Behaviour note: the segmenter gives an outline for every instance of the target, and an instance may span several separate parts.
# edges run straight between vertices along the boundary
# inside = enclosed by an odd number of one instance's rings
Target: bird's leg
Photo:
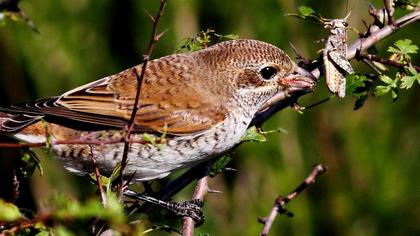
[[[175,202],[168,202],[160,200],[156,198],[132,191],[132,190],[127,189],[123,192],[125,196],[138,200],[150,203],[160,206],[174,213],[178,216],[183,216],[181,217],[187,216],[192,218],[197,226],[199,226],[204,223],[204,215],[201,209],[203,205],[203,201],[196,199],[180,202],[179,203]]]

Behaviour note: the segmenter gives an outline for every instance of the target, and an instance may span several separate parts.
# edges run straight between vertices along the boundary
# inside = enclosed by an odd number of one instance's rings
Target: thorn
[[[302,106],[296,102],[292,105],[292,106],[294,110],[300,114],[303,114],[303,110],[305,110],[305,107]]]
[[[147,61],[150,60],[150,55],[144,54],[143,57],[143,61]]]
[[[160,38],[170,29],[168,28],[166,29],[154,37],[155,42],[156,41],[160,40]]]
[[[224,192],[222,191],[216,190],[208,188],[207,187],[207,192],[210,193],[219,193],[219,194]]]
[[[289,217],[294,217],[294,213],[291,212],[279,204],[278,205],[278,213],[281,214],[285,215]]]
[[[289,44],[294,52],[296,56],[296,60],[297,58],[298,60],[302,58],[301,54],[293,44],[292,42],[289,42]]]
[[[315,40],[314,43],[320,44],[324,42],[326,40],[324,39],[318,39],[320,40]]]
[[[314,165],[314,166],[319,173],[323,173],[328,171],[328,170],[327,166],[325,166],[321,164],[318,164]]]
[[[129,176],[129,177],[126,181],[123,186],[123,190],[127,188],[128,188],[128,187],[133,179],[134,179],[135,176],[137,171],[133,171],[135,172]]]
[[[296,59],[299,61],[298,65],[301,66],[302,66],[302,63],[304,68],[305,68],[312,63],[311,62],[309,59],[303,57],[301,53],[299,51],[292,43],[293,42],[289,42],[290,45],[292,49],[296,55]]]
[[[259,223],[264,224],[266,223],[267,219],[267,217],[258,217],[257,219]]]
[[[148,17],[149,17],[153,24],[155,24],[156,20],[156,18],[151,14],[150,13],[150,12],[145,9],[144,10],[145,12]]]
[[[362,61],[375,71],[375,72],[379,74],[383,73],[375,66],[375,64],[370,61],[366,59],[362,59]]]
[[[224,166],[223,171],[226,171],[237,172],[238,170],[234,168],[230,167],[225,167]]]

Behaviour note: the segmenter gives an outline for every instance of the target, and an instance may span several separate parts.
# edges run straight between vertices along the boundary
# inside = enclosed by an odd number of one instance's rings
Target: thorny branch
[[[390,25],[394,25],[395,23],[395,19],[393,15],[393,11],[392,7],[393,9],[392,3],[393,5],[393,0],[384,0],[384,4],[387,15],[388,21]]]
[[[122,159],[121,164],[121,169],[118,178],[116,179],[117,187],[117,193],[119,197],[122,197],[124,185],[123,174],[125,168],[128,163],[128,153],[130,146],[130,141],[129,143],[130,136],[135,124],[135,118],[140,105],[140,96],[141,88],[147,65],[156,43],[163,34],[164,33],[157,34],[157,28],[160,18],[163,14],[164,9],[167,1],[165,0],[161,0],[159,9],[157,15],[154,17],[149,14],[151,18],[152,24],[152,31],[147,50],[143,57],[143,62],[142,69],[140,75],[135,67],[133,68],[133,72],[135,75],[137,80],[137,84],[136,95],[132,111],[128,125],[126,129],[125,141],[124,146]]]
[[[416,9],[416,10],[407,14],[396,20],[394,25],[386,25],[382,28],[374,32],[366,32],[361,35],[369,35],[365,37],[357,39],[348,47],[347,58],[349,60],[354,59],[358,52],[363,52],[374,45],[378,43],[383,39],[389,36],[389,35],[410,24],[420,20],[420,9]],[[279,101],[272,106],[268,109],[257,113],[252,122],[251,125],[260,124],[264,123],[265,121],[280,110],[292,105],[296,102],[298,98],[307,93],[299,93],[292,96],[284,100]],[[314,64],[313,67],[316,67],[311,72],[315,77],[319,78],[321,74],[322,66],[321,64]]]
[[[314,166],[311,172],[299,186],[289,194],[285,197],[278,196],[275,201],[269,216],[264,219],[259,219],[264,225],[260,235],[264,236],[268,235],[271,227],[275,219],[278,214],[285,214],[290,217],[294,215],[286,209],[284,207],[286,204],[294,199],[310,185],[314,183],[317,177],[321,174],[325,173],[327,169],[323,165],[319,164]]]
[[[395,21],[394,25],[389,24],[378,30],[374,32],[367,37],[358,39],[349,46],[347,54],[347,59],[350,60],[355,58],[357,51],[364,51],[378,43],[383,39],[407,25],[420,20],[420,8],[402,17]]]
[[[356,54],[356,58],[365,59],[372,61],[373,61],[388,65],[401,69],[403,69],[409,65],[401,63],[400,63],[396,61],[387,59],[386,58],[382,58],[376,55],[370,54],[366,54],[362,53],[357,55]],[[420,66],[412,65],[413,69],[414,67],[416,71],[420,72]]]

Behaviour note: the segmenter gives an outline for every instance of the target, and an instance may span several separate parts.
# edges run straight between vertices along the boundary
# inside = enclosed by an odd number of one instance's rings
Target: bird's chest
[[[229,115],[222,123],[200,134],[168,138],[164,145],[133,143],[128,152],[129,162],[125,172],[129,173],[136,173],[136,179],[139,180],[151,179],[165,176],[174,170],[192,165],[212,158],[228,150],[239,143],[253,117],[240,115],[241,116]],[[58,154],[65,163],[65,167],[73,172],[85,172],[91,169],[91,160],[89,153],[94,153],[96,157],[99,168],[103,173],[110,173],[118,162],[121,161],[124,146],[122,142],[117,144],[107,145],[99,147],[94,146],[90,152],[87,146],[83,145],[79,146],[75,145],[59,145],[55,148]],[[101,139],[102,136],[98,133],[97,135],[90,134],[90,138]],[[135,134],[131,137],[137,139],[141,139],[143,135]],[[76,151],[78,147],[82,151]]]
[[[174,153],[180,154],[180,158],[187,162],[194,162],[213,157],[228,150],[238,143],[239,143],[247,128],[252,118],[245,116],[237,116],[231,115],[226,118],[226,120],[217,126],[201,134],[190,137],[182,137],[169,141],[168,148],[177,151]]]

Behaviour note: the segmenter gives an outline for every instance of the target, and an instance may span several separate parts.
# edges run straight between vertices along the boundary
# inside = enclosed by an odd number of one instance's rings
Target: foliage
[[[38,29],[36,27],[33,22],[29,19],[25,12],[21,9],[20,9],[18,5],[20,0],[1,0],[0,3],[0,27],[6,25],[6,20],[11,19],[9,20],[16,21],[22,21],[26,23],[26,25],[30,27],[34,32],[39,33]]]
[[[0,212],[0,222],[12,222],[18,220],[23,216],[18,207],[11,203],[8,203],[6,202],[2,199],[0,199],[0,209],[2,209]]]
[[[214,177],[219,174],[223,172],[226,167],[231,161],[232,159],[230,155],[227,154],[222,156],[212,163],[212,164],[209,171],[209,175],[210,177]]]
[[[409,89],[413,86],[415,81],[420,85],[420,74],[414,67],[410,65],[411,66],[406,67],[406,71],[411,74],[411,76],[407,75],[402,77],[401,80],[402,82],[400,87],[402,88]]]
[[[405,40],[399,40],[394,43],[395,47],[391,46],[389,47],[387,51],[394,54],[390,55],[390,59],[396,61],[400,63],[407,63],[407,64],[411,63],[411,58],[410,54],[417,54],[418,48],[416,45],[412,45],[412,40],[408,39],[403,39]]]
[[[405,65],[403,69],[399,70],[395,75],[395,78],[392,78],[387,75],[380,75],[379,78],[383,85],[377,85],[375,89],[375,96],[381,96],[390,93],[393,100],[395,101],[398,97],[399,93],[399,89],[408,89],[412,88],[415,81],[420,85],[419,75],[417,71],[412,64],[412,58],[411,54],[417,54],[418,50],[417,46],[412,44],[412,41],[408,39],[399,40],[394,43],[394,46],[390,46],[387,51],[393,54],[390,55],[390,60],[394,61],[403,65]]]
[[[265,136],[261,131],[262,130],[258,129],[254,126],[253,126],[247,130],[245,135],[243,136],[241,141],[244,142],[250,141],[257,142],[263,142],[267,141],[266,137]]]
[[[216,33],[215,30],[211,29],[207,29],[206,31],[202,31],[197,34],[197,35],[184,39],[182,45],[180,46],[178,51],[186,50],[186,51],[190,52],[199,50],[220,42],[226,40],[238,39],[238,36],[234,34],[230,34],[224,35]]]
[[[115,196],[114,194],[107,194],[107,204],[103,206],[98,198],[92,198],[83,203],[75,199],[73,199],[61,194],[57,194],[52,197],[49,202],[51,210],[50,212],[44,212],[42,215],[36,216],[32,219],[28,219],[24,214],[19,211],[18,207],[11,203],[7,203],[0,199],[0,206],[2,210],[0,214],[0,222],[4,223],[9,222],[9,227],[12,226],[25,225],[24,229],[21,233],[24,235],[30,235],[38,230],[38,235],[50,235],[50,233],[60,235],[73,235],[73,232],[78,231],[86,235],[89,231],[82,229],[72,229],[70,232],[68,227],[74,227],[66,223],[71,221],[76,222],[88,222],[92,220],[99,222],[104,222],[102,227],[106,227],[117,228],[123,231],[126,223],[126,219],[123,207]],[[49,227],[46,223],[50,221],[54,222],[54,227]]]

